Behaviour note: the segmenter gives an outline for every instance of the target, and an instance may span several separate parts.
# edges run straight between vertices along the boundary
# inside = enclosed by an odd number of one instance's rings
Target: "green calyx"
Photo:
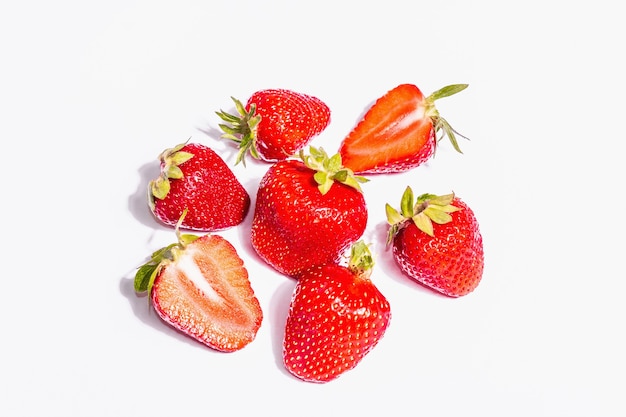
[[[192,153],[180,151],[187,143],[188,141],[171,148],[165,150],[158,156],[162,164],[161,173],[159,177],[149,183],[150,199],[150,204],[153,205],[153,201],[152,197],[163,200],[166,197],[170,190],[170,179],[179,179],[183,178],[183,173],[179,166],[190,159],[194,156]]]
[[[185,209],[177,223],[175,230],[177,238],[177,242],[153,252],[149,261],[143,265],[139,267],[135,275],[134,282],[134,288],[137,293],[151,292],[154,281],[158,275],[163,266],[170,262],[175,262],[186,247],[189,244],[198,239],[198,236],[189,234],[181,234],[179,229],[182,222],[187,213],[187,209]]]
[[[387,242],[389,245],[394,237],[407,221],[411,221],[422,231],[432,237],[434,236],[433,222],[439,224],[445,224],[452,221],[451,213],[462,210],[458,207],[451,205],[455,197],[454,193],[439,196],[431,194],[422,194],[414,202],[414,195],[412,189],[407,186],[402,196],[401,202],[400,211],[395,209],[388,204],[385,207],[387,219],[390,226]]]
[[[347,168],[342,165],[341,155],[337,153],[330,158],[323,148],[316,148],[311,146],[309,149],[309,155],[305,155],[303,150],[300,150],[299,157],[307,167],[316,171],[314,178],[321,193],[326,194],[330,189],[335,181],[346,185],[361,191],[360,183],[364,183],[369,180],[364,177],[355,175],[353,171]]]
[[[360,240],[351,246],[350,257],[348,263],[348,269],[356,275],[367,279],[371,275],[372,269],[375,263],[371,252],[368,245],[361,240]]]
[[[426,114],[433,121],[437,143],[447,136],[455,150],[460,153],[462,153],[456,137],[457,135],[466,139],[468,139],[453,128],[439,113],[435,106],[435,101],[439,99],[453,95],[467,88],[469,84],[452,84],[444,87],[434,92],[425,99],[426,105]]]
[[[230,114],[224,111],[215,112],[227,124],[218,124],[224,133],[221,137],[227,139],[234,141],[238,145],[239,149],[236,159],[235,166],[241,162],[245,165],[245,153],[249,153],[254,159],[261,159],[256,147],[256,132],[258,124],[261,120],[261,116],[256,114],[256,104],[252,103],[248,112],[240,101],[231,96],[237,111],[237,115]]]

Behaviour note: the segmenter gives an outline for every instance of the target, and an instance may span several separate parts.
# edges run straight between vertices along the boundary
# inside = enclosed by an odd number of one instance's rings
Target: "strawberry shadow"
[[[270,302],[270,308],[269,315],[272,350],[276,366],[284,375],[292,376],[290,372],[285,367],[283,361],[283,343],[286,323],[292,296],[296,285],[296,281],[290,278],[284,277],[286,281],[280,284],[272,296]]]
[[[380,222],[374,227],[375,239],[375,243],[380,249],[376,251],[376,264],[374,268],[373,276],[387,277],[411,291],[416,291],[437,296],[444,296],[428,288],[404,274],[394,259],[391,246],[387,247],[386,243],[389,227],[387,222]]]
[[[158,177],[160,173],[159,161],[155,159],[154,161],[144,164],[138,169],[139,179],[135,192],[128,197],[128,207],[129,211],[138,222],[152,229],[169,230],[173,228],[159,223],[150,210],[148,203],[148,187],[151,180]]]
[[[404,274],[396,262],[393,255],[392,248],[386,246],[386,242],[388,230],[388,226],[387,222],[381,222],[374,227],[377,238],[377,242],[382,243],[381,249],[376,252],[376,264],[374,268],[378,268],[379,272],[374,272],[374,276],[387,277],[411,291],[422,293],[428,296],[432,296],[447,299],[448,297],[424,285]]]
[[[203,140],[198,140],[197,142],[209,147],[219,154],[222,159],[231,167],[235,164],[238,148],[234,142],[228,139],[220,137],[223,133],[222,131],[210,125],[206,125],[204,126],[196,127],[196,130],[203,135]]]
[[[372,236],[372,241],[375,246],[374,252],[376,265],[375,263],[373,274],[389,277],[396,282],[406,286],[408,278],[404,276],[393,258],[392,248],[386,244],[387,237],[389,226],[387,222],[380,222],[374,226]],[[379,272],[375,272],[377,268]]]

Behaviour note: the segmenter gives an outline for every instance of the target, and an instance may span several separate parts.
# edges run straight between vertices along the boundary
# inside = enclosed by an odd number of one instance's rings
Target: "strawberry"
[[[455,94],[466,88],[467,84],[448,85],[425,98],[417,86],[410,84],[401,84],[389,91],[377,100],[368,110],[362,119],[342,141],[339,152],[341,154],[344,165],[358,174],[391,173],[404,172],[420,165],[432,157],[437,144],[444,136],[448,136],[455,150],[461,152],[455,135],[460,136],[439,113],[435,106],[435,100]]]
[[[325,129],[330,122],[330,109],[324,102],[313,96],[284,89],[265,89],[256,92],[249,97],[245,106],[238,100],[232,97],[238,114],[234,115],[221,111],[216,113],[227,124],[220,124],[220,128],[226,133],[222,137],[233,140],[239,147],[236,164],[243,161],[245,166],[245,156],[247,152],[254,158],[272,162],[286,159],[294,155]]]
[[[290,159],[274,163],[266,172],[259,185],[251,231],[251,244],[261,258],[278,271],[289,276],[294,276],[310,267],[337,261],[349,246],[362,236],[367,223],[368,214],[365,200],[359,184],[365,180],[342,167],[339,154],[329,157],[323,149],[310,147],[310,156],[300,150],[300,159]]]
[[[418,197],[415,205],[412,189],[408,186],[402,196],[400,213],[387,203],[386,210],[389,225],[388,244],[393,245],[393,256],[402,271],[411,278],[432,289],[450,297],[460,297],[473,291],[481,281],[484,265],[483,243],[476,217],[468,205],[453,194],[438,196],[430,194],[424,194]]]
[[[149,183],[149,206],[156,218],[168,225],[175,226],[185,208],[189,211],[180,227],[188,229],[207,232],[221,230],[240,224],[249,210],[250,200],[248,193],[221,157],[209,147],[195,143],[184,143],[163,151],[159,157],[161,169],[160,176]]]
[[[285,328],[283,347],[283,362],[288,371],[304,381],[322,383],[330,381],[357,366],[361,361],[381,340],[391,320],[390,304],[370,279],[373,260],[367,245],[360,241],[352,247],[349,265],[329,264],[316,267],[303,272],[299,277],[292,298]]]
[[[225,239],[218,235],[207,234],[199,237],[194,235],[180,234],[176,225],[177,242],[154,252],[150,261],[139,268],[135,276],[134,286],[137,293],[148,293],[152,305],[160,317],[166,322],[183,333],[216,350],[230,352],[241,349],[254,340],[263,318],[262,310],[249,281],[247,271],[235,248]]]

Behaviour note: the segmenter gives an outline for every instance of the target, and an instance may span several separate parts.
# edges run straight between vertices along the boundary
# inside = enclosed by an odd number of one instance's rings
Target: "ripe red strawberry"
[[[240,101],[232,97],[238,114],[234,115],[221,111],[216,113],[227,124],[220,124],[220,128],[226,133],[222,136],[236,142],[239,146],[239,152],[235,163],[245,162],[245,156],[248,151],[253,158],[269,161],[277,161],[286,159],[294,155],[325,129],[330,122],[330,109],[325,103],[316,97],[284,89],[266,89],[255,92],[248,100],[244,108]]]
[[[254,340],[263,318],[262,310],[249,281],[248,274],[243,262],[232,245],[221,236],[208,234],[200,237],[193,235],[181,235],[176,227],[178,242],[154,252],[150,261],[138,269],[134,281],[135,290],[139,293],[149,292],[149,298],[154,309],[163,320],[185,334],[214,349],[225,352],[231,352],[241,349]]]
[[[473,291],[481,281],[484,265],[483,243],[476,217],[470,207],[453,194],[439,196],[424,194],[418,197],[415,203],[411,188],[407,187],[402,197],[400,213],[387,203],[386,210],[389,226],[388,243],[393,245],[393,256],[402,271],[407,275],[422,284],[450,297],[460,297]]]
[[[182,214],[183,210],[187,209],[188,213],[180,227],[200,231],[215,231],[225,229],[240,224],[247,214],[250,204],[250,197],[245,189],[221,157],[210,148],[201,144],[193,143],[183,143],[162,152],[159,158],[161,166],[161,175],[149,184],[149,206],[156,218],[168,225],[175,226]]]
[[[355,367],[380,341],[389,325],[391,317],[390,304],[370,279],[373,260],[367,246],[360,240],[352,247],[351,256],[348,266],[329,264],[310,269],[300,275],[291,301],[285,329],[283,348],[283,360],[286,367],[292,374],[306,381],[322,383],[330,381]]]
[[[301,160],[291,159],[280,161],[272,165],[261,180],[258,190],[251,232],[251,243],[259,256],[278,271],[289,276],[294,276],[312,266],[336,262],[350,245],[360,238],[366,227],[368,216],[366,202],[359,186],[365,179],[356,176],[341,166],[341,160],[338,153],[331,158],[321,149],[310,147],[310,156],[300,152]]]
[[[435,101],[459,92],[466,88],[467,84],[448,85],[425,98],[417,86],[410,84],[401,84],[380,97],[369,109],[363,118],[344,139],[339,147],[344,165],[358,174],[389,173],[404,172],[420,165],[431,158],[439,141],[447,135],[456,151],[461,152],[455,135],[462,136],[452,128],[448,122],[440,116],[435,106]]]

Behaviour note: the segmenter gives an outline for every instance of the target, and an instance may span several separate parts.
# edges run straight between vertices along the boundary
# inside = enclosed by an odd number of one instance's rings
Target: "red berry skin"
[[[462,209],[451,214],[453,221],[443,224],[434,224],[434,237],[429,236],[417,228],[413,222],[409,221],[398,231],[393,240],[393,256],[400,268],[405,274],[423,285],[449,297],[460,297],[468,294],[475,290],[482,278],[484,266],[484,254],[482,238],[477,220],[471,208],[459,198],[455,197],[452,204]]]
[[[291,302],[285,329],[283,348],[283,358],[284,364],[290,373],[305,381],[319,383],[325,383],[333,380],[357,366],[361,361],[378,343],[383,337],[391,319],[391,309],[388,301],[369,279],[355,274],[345,267],[337,265],[325,265],[308,270],[300,275]]]
[[[286,159],[305,147],[313,138],[317,136],[329,125],[331,113],[329,107],[322,101],[316,97],[284,89],[264,89],[256,92],[250,96],[246,104],[246,110],[250,110],[252,104],[256,104],[256,114],[262,117],[256,129],[256,148],[260,157],[266,161],[277,161]]]
[[[321,194],[313,177],[315,171],[307,167],[300,160],[284,160],[272,165],[261,180],[257,193],[255,208],[251,231],[251,242],[254,249],[263,260],[282,274],[294,277],[304,270],[317,265],[339,262],[347,248],[361,237],[367,224],[368,214],[365,200],[362,192],[344,184],[335,182],[326,194]]]
[[[196,143],[190,143],[182,147],[178,152],[189,152],[195,156],[179,165],[183,175],[180,179],[169,179],[170,189],[164,199],[158,199],[153,194],[149,194],[151,211],[163,223],[174,227],[187,207],[188,212],[183,221],[181,228],[198,231],[207,232],[223,230],[242,223],[249,210],[250,202],[249,194],[222,158],[209,147]],[[162,159],[161,164],[162,176],[166,168],[166,163]]]

